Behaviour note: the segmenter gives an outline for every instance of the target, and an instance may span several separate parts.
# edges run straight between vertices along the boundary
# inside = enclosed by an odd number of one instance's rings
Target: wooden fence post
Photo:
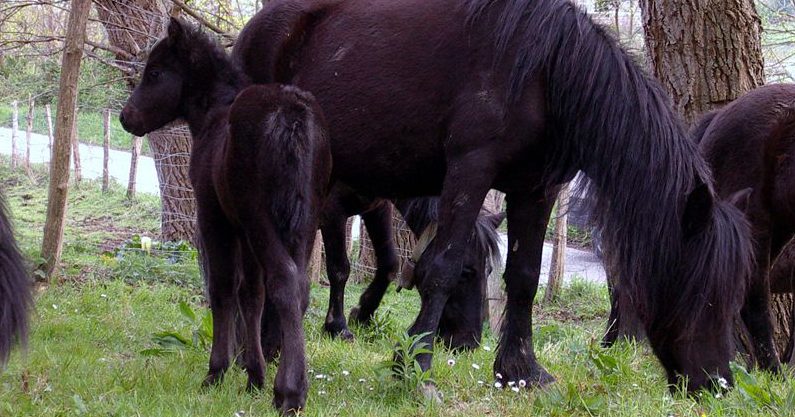
[[[140,152],[142,144],[142,137],[133,136],[132,139],[133,144],[132,148],[129,177],[127,193],[127,199],[131,200],[134,198],[136,190],[137,166]]]
[[[102,188],[102,192],[104,193],[108,192],[109,186],[109,172],[108,167],[109,161],[110,139],[110,109],[104,109],[104,121],[103,125],[104,129],[103,154]]]
[[[72,126],[72,131],[71,138],[73,150],[73,158],[75,178],[75,183],[78,184],[82,181],[81,164],[81,160],[79,150],[79,143],[77,123],[78,119],[78,109],[79,108],[75,107],[73,119],[74,119],[74,123]]]
[[[547,284],[543,301],[546,304],[550,303],[558,297],[562,283],[565,269],[565,255],[567,243],[567,232],[568,226],[567,218],[570,194],[569,185],[568,183],[562,186],[558,196],[556,221],[553,242],[553,250]]]
[[[28,112],[27,116],[26,137],[26,148],[24,165],[27,175],[32,178],[31,164],[30,166],[31,140],[34,120],[34,111],[35,101],[29,93],[28,102]]]
[[[11,158],[11,165],[12,169],[16,169],[18,165],[17,155],[18,153],[17,148],[18,126],[18,103],[15,99],[12,103],[12,128],[11,137],[12,141]]]
[[[51,108],[49,104],[45,104],[45,115],[47,124],[48,132],[48,140],[49,138],[48,148],[50,152],[50,158],[49,156],[50,161],[52,160],[53,140],[54,135],[53,131],[53,127],[51,113]],[[49,161],[48,164],[49,166]]]

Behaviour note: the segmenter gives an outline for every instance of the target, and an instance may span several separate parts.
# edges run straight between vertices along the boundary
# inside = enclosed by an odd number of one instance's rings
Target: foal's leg
[[[608,277],[607,281],[608,285],[609,298],[610,302],[610,310],[606,332],[602,340],[602,347],[610,347],[615,343],[619,336],[621,323],[619,314],[618,299],[615,287],[614,277]]]
[[[752,273],[741,314],[742,319],[750,335],[757,366],[761,369],[776,372],[780,372],[780,364],[773,340],[773,332],[770,311],[769,272],[771,259],[771,242],[769,237],[757,237],[756,248],[756,264]]]
[[[230,365],[231,348],[234,342],[235,315],[237,308],[237,295],[235,291],[235,265],[237,242],[233,235],[232,228],[221,215],[214,215],[200,208],[198,215],[199,230],[201,242],[201,254],[205,267],[210,305],[213,318],[213,340],[210,357],[209,371],[202,385],[208,386],[219,382]]]
[[[438,336],[450,350],[471,350],[477,348],[481,340],[484,315],[483,316],[485,286],[487,277],[475,275],[464,276],[457,286],[453,289],[445,306],[439,323]]]
[[[545,385],[555,380],[538,363],[534,353],[532,339],[532,305],[538,286],[543,244],[546,227],[557,192],[557,188],[543,192],[525,194],[509,193],[506,198],[507,202],[508,237],[508,254],[504,278],[506,285],[507,300],[504,320],[494,368],[495,373],[501,374],[504,381],[514,381],[525,380],[528,384]]]
[[[392,204],[382,203],[361,215],[368,232],[374,250],[377,267],[373,280],[360,297],[358,306],[353,308],[350,315],[351,320],[363,324],[369,324],[397,270],[398,264],[392,226]]]
[[[238,291],[240,302],[241,314],[244,325],[245,332],[242,336],[243,344],[242,361],[248,375],[247,390],[261,389],[264,383],[265,361],[260,337],[262,332],[261,325],[265,300],[264,276],[252,252],[247,251],[242,258],[244,264],[241,288]]]

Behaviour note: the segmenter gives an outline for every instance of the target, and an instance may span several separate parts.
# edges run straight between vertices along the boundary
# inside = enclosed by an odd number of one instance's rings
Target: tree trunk
[[[175,122],[149,134],[148,138],[158,175],[162,206],[161,221],[161,239],[168,241],[184,240],[193,242],[195,235],[195,226],[196,206],[192,187],[188,175],[191,147],[191,138],[186,126],[179,122]]]
[[[142,143],[142,138],[137,136],[132,136],[132,145],[130,165],[130,170],[128,180],[128,185],[126,195],[127,200],[133,200],[136,192],[137,172],[138,164]]]
[[[75,111],[77,100],[78,80],[85,36],[85,30],[91,3],[90,0],[72,0],[71,8],[62,60],[54,148],[49,184],[47,214],[44,230],[41,255],[44,261],[43,269],[47,276],[52,276],[60,260],[62,249],[68,189],[70,155],[71,151],[71,138],[75,121]]]
[[[746,92],[763,84],[764,79],[760,37],[761,23],[752,0],[727,0],[718,2],[707,0],[640,0],[648,54],[653,67],[653,73],[672,96],[675,108],[689,123],[693,123],[700,115],[730,102]]]

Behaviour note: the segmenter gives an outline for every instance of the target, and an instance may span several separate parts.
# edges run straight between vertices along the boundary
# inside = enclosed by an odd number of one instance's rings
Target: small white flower
[[[361,383],[367,382],[366,381],[366,379],[362,378],[361,378],[357,381]]]
[[[375,389],[373,387],[369,387],[369,391],[373,391]]]
[[[716,400],[717,399],[723,398],[722,397],[721,393],[716,393],[715,396]]]
[[[508,384],[508,386],[513,387],[516,383],[513,381],[509,381]]]
[[[456,362],[453,358],[447,360],[447,364],[450,366],[454,366]]]
[[[233,416],[234,417],[244,417],[245,415],[245,411],[241,410],[240,411],[236,411]]]
[[[484,351],[488,351],[487,352],[491,351],[491,348],[488,346],[483,346]]]
[[[478,380],[477,383],[479,385],[484,385],[484,381],[480,380]]]
[[[309,369],[308,373],[313,374],[314,372],[314,370],[313,369]]]
[[[510,389],[514,392],[518,392],[520,391],[519,387],[517,387],[515,386]]]
[[[521,379],[521,381],[520,379],[518,385],[523,388],[527,386],[527,384],[525,380]]]
[[[324,379],[326,376],[323,374],[317,374],[316,376],[315,374],[315,379]]]
[[[103,293],[103,294],[100,295],[101,298],[107,298],[107,295]]]
[[[480,369],[480,365],[479,365],[475,363],[474,363],[471,365],[474,369],[478,370]]]
[[[495,382],[494,385],[495,388],[502,388],[502,383],[498,381],[499,382]]]
[[[728,381],[725,378],[721,377],[717,379],[717,381],[720,387],[724,389],[728,389],[729,387]]]
[[[633,382],[632,387],[637,388],[640,386],[636,383],[634,383]]]
[[[58,305],[54,304],[52,304],[52,308],[56,310],[58,309]]]
[[[320,395],[325,395],[326,393],[326,391],[322,390],[317,393]]]
[[[326,380],[330,382],[331,381],[334,379],[330,376],[328,376],[327,375]]]
[[[498,379],[502,379],[503,377],[501,373],[497,372],[495,375],[496,378]]]
[[[342,373],[343,376],[349,376],[350,374],[350,372],[346,370],[343,370]]]

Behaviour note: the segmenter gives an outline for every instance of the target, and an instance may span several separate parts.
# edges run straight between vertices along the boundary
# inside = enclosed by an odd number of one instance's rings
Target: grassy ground
[[[17,352],[0,378],[0,416],[251,416],[276,415],[270,405],[274,366],[268,368],[268,384],[262,394],[245,393],[245,374],[234,369],[221,386],[206,390],[198,388],[207,368],[208,349],[201,331],[206,310],[198,268],[190,252],[181,257],[148,255],[138,251],[112,251],[134,234],[151,234],[157,230],[157,200],[149,198],[127,203],[120,188],[104,196],[90,182],[70,193],[63,275],[48,286],[39,287],[28,353]],[[645,345],[623,342],[606,351],[598,346],[607,311],[606,288],[578,281],[564,288],[559,300],[551,306],[536,307],[534,327],[536,352],[540,361],[559,381],[544,390],[516,391],[494,389],[491,370],[497,342],[487,332],[483,347],[474,352],[453,354],[437,346],[432,377],[444,397],[441,405],[423,401],[410,384],[395,380],[382,371],[391,350],[418,310],[417,292],[388,293],[375,326],[355,329],[356,341],[348,343],[327,339],[320,332],[329,290],[316,284],[305,323],[311,384],[305,415],[319,416],[744,416],[795,415],[795,390],[791,383],[760,373],[740,374],[740,387],[718,400],[706,394],[700,402],[667,393],[661,369]],[[1,168],[0,173],[24,251],[34,256],[40,243],[45,199],[44,187]],[[349,309],[364,287],[352,284],[346,301]],[[163,344],[174,346],[174,334],[186,340],[173,349],[162,352]]]
[[[102,113],[93,111],[79,111],[78,116],[78,137],[80,142],[102,146],[104,139],[104,123]],[[110,127],[111,131],[110,146],[114,149],[126,151],[130,151],[132,147],[132,136],[123,129],[119,122],[117,113],[111,113]],[[34,115],[33,132],[47,135],[48,131],[45,112],[43,105],[35,108]],[[0,127],[12,127],[12,107],[4,102],[0,107]],[[27,124],[27,103],[19,103],[19,113],[18,120],[20,132],[20,136],[24,147],[24,136]],[[148,142],[143,140],[142,149],[142,154],[149,155]],[[55,117],[56,107],[52,106],[53,123],[55,123]]]

